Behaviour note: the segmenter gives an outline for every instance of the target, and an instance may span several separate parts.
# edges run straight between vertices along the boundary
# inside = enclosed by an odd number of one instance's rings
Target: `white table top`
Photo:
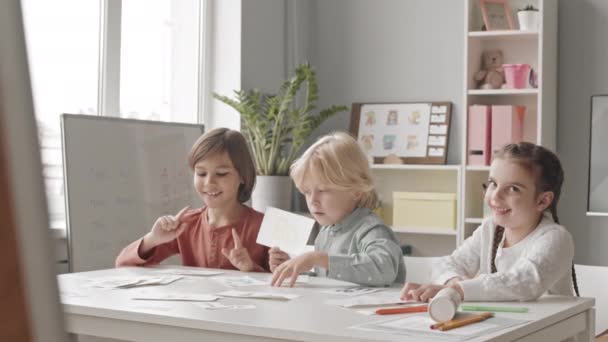
[[[103,318],[116,321],[145,324],[151,327],[158,325],[175,328],[192,329],[203,332],[227,333],[288,340],[309,341],[327,340],[334,341],[404,341],[407,336],[365,331],[349,328],[355,325],[398,318],[403,315],[382,316],[361,314],[354,310],[326,304],[328,299],[344,299],[345,296],[322,293],[322,289],[348,286],[352,284],[325,278],[311,277],[309,284],[298,284],[293,288],[274,288],[265,285],[233,288],[237,290],[268,292],[272,291],[298,294],[302,297],[287,301],[233,298],[220,298],[222,304],[254,304],[257,308],[246,310],[205,310],[190,302],[140,301],[130,299],[132,293],[143,289],[106,289],[86,287],[89,278],[131,275],[135,276],[157,274],[153,269],[138,267],[122,268],[60,275],[59,280],[64,311],[68,322],[75,317]],[[500,336],[509,340],[522,337],[592,308],[594,304],[594,299],[547,296],[533,302],[515,304],[529,308],[529,313],[496,313],[497,316],[531,321],[477,338],[471,341],[484,341]],[[167,286],[145,287],[147,291],[213,294],[233,289],[208,277],[186,277]],[[221,270],[226,275],[248,275],[255,278],[268,279],[269,273],[249,273]],[[411,341],[440,341],[437,339],[415,337]],[[382,290],[394,292],[398,297],[399,287]],[[478,305],[501,305],[498,303],[474,303]]]

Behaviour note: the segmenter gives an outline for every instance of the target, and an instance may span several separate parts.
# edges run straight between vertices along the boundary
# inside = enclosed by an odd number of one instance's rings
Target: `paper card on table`
[[[137,300],[164,301],[181,301],[204,302],[209,302],[217,300],[219,297],[213,295],[205,294],[183,293],[167,293],[145,292],[140,292],[134,294],[130,299]]]
[[[89,286],[93,287],[106,288],[122,288],[122,289],[135,287],[155,285],[167,285],[184,277],[180,276],[172,276],[168,275],[166,276],[151,276],[129,277],[128,276],[122,277],[108,277],[104,278],[92,279]]]
[[[278,247],[282,250],[292,255],[296,255],[301,253],[305,250],[310,234],[315,222],[313,219],[271,207],[267,207],[256,242],[269,247]]]
[[[411,301],[404,301],[399,298],[399,293],[395,292],[381,292],[379,293],[375,293],[371,295],[362,295],[354,298],[336,299],[329,300],[325,302],[327,304],[341,306],[347,308],[374,307],[392,305],[414,305],[421,304],[421,302]]]
[[[219,276],[212,278],[212,279],[222,283],[225,285],[233,287],[248,286],[268,285],[269,283],[264,281],[253,278],[249,276]]]
[[[264,292],[251,292],[231,290],[230,291],[226,291],[216,294],[219,296],[225,297],[246,298],[261,299],[284,300],[289,300],[294,299],[300,297],[300,295],[284,293]]]
[[[350,286],[352,287],[345,287],[330,289],[322,291],[323,293],[336,294],[351,296],[356,296],[380,291],[383,289],[379,288],[371,288],[355,286]]]
[[[230,309],[255,309],[256,305],[227,305],[220,303],[197,303],[195,305],[203,309],[209,310]]]
[[[164,268],[154,268],[156,273],[172,275],[193,276],[213,276],[225,273],[221,271],[203,269],[196,267],[166,267],[168,268],[162,267]]]
[[[310,283],[310,276],[308,275],[299,275],[296,281],[296,284],[305,284]],[[289,279],[291,278],[286,278],[282,285],[283,286],[288,286],[289,284]],[[272,279],[272,275],[271,275],[266,278],[267,284],[270,284]]]
[[[495,317],[484,321],[445,331],[433,330],[429,327],[436,322],[425,313],[408,315],[399,319],[379,321],[351,327],[351,328],[370,331],[407,335],[415,337],[426,337],[443,339],[447,339],[451,341],[463,341],[478,336],[522,323],[526,321],[499,317]]]

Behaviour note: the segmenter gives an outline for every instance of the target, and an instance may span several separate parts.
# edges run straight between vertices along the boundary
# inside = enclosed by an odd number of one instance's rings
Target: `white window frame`
[[[101,0],[100,19],[100,33],[99,42],[100,46],[98,88],[98,96],[97,113],[101,116],[120,117],[120,74],[121,24],[122,4],[121,0]],[[198,24],[198,40],[199,46],[197,59],[198,63],[198,79],[196,123],[201,124],[209,123],[210,119],[209,108],[209,72],[211,68],[211,54],[210,50],[212,38],[212,5],[212,1],[204,0],[200,2]]]

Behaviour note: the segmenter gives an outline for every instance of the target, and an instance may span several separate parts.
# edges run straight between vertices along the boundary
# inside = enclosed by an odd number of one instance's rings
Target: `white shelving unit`
[[[467,112],[470,104],[526,105],[526,118],[524,124],[524,139],[554,149],[556,128],[557,22],[557,0],[509,0],[515,23],[517,23],[517,9],[530,4],[539,9],[541,18],[539,31],[504,30],[500,31],[480,31],[483,22],[478,0],[465,0],[465,23],[463,31],[464,53],[463,109],[452,120],[460,120],[463,133],[461,162],[457,165],[373,165],[372,169],[383,206],[383,217],[388,226],[392,226],[393,203],[392,194],[397,191],[457,193],[457,226],[438,229],[414,227],[393,227],[401,242],[412,246],[414,256],[439,256],[449,254],[482,223],[483,203],[482,183],[488,179],[489,166],[467,166]],[[481,66],[481,52],[490,49],[499,49],[503,51],[504,63],[527,63],[538,72],[538,88],[481,90],[477,88],[472,76]]]
[[[482,183],[488,179],[489,166],[467,166],[467,136],[468,116],[466,112],[470,105],[478,104],[489,105],[523,105],[527,107],[524,122],[524,140],[540,144],[554,150],[556,129],[557,21],[557,0],[510,0],[509,3],[515,23],[517,23],[517,9],[530,4],[539,9],[540,19],[538,31],[503,30],[499,31],[480,31],[483,22],[478,0],[465,0],[464,54],[463,112],[461,116],[462,138],[462,191],[459,199],[462,204],[460,214],[463,223],[461,236],[465,238],[471,235],[474,230],[482,221],[483,204]],[[499,48],[503,53],[503,63],[529,63],[538,73],[538,88],[485,90],[477,89],[472,75],[481,67],[481,58],[483,51]]]

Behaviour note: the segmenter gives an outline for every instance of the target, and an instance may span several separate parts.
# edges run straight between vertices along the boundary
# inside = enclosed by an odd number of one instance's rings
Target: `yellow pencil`
[[[493,312],[486,312],[481,314],[457,320],[450,321],[436,328],[441,331],[444,331],[460,327],[474,323],[483,321],[494,316]]]

